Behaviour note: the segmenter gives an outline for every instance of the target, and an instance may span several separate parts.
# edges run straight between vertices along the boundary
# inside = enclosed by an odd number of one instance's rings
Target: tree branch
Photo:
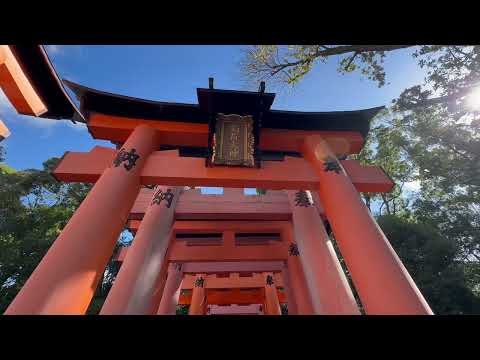
[[[355,58],[358,54],[358,52],[355,52],[350,59],[348,63],[345,68],[346,69],[348,69],[354,60]]]
[[[310,56],[305,59],[298,60],[298,61],[273,64],[265,64],[273,71],[269,72],[272,77],[282,70],[288,67],[293,67],[298,65],[302,65],[312,61],[319,57],[325,57],[344,54],[354,52],[354,57],[360,53],[376,51],[380,51],[385,52],[397,50],[404,48],[412,47],[412,45],[345,45],[328,48],[322,45],[319,46],[323,48],[323,50],[319,49]]]

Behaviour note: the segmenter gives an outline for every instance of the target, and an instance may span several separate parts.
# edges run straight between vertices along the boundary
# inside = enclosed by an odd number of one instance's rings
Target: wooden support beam
[[[317,190],[319,181],[318,177],[308,162],[301,158],[286,157],[284,161],[263,161],[262,168],[220,167],[207,168],[203,159],[199,158],[181,157],[174,151],[158,151],[151,154],[142,170],[141,185],[160,184],[174,186],[211,186],[237,188],[247,187],[278,190],[291,189]],[[68,182],[95,182],[103,172],[112,163],[116,150],[97,146],[88,153],[79,153],[69,152],[65,154],[62,160],[53,173],[57,180]],[[353,160],[340,161],[358,192],[388,192],[393,188],[394,184],[379,167],[371,166],[363,167]]]
[[[176,221],[173,227],[173,237],[178,233],[222,233],[222,244],[205,246],[192,246],[184,242],[173,239],[169,250],[169,261],[174,262],[238,262],[253,261],[257,262],[272,261],[285,261],[288,256],[288,242],[284,241],[285,235],[291,225],[289,221],[201,221],[197,220],[193,221]],[[264,245],[235,245],[234,233],[280,233],[280,241],[274,241]]]
[[[191,262],[183,264],[183,272],[192,274],[199,273],[204,273],[208,274],[212,273],[235,272],[239,273],[246,272],[281,272],[283,268],[283,263],[278,261],[267,261],[263,262],[255,261],[248,261],[244,262],[216,262],[212,263],[198,262]]]
[[[0,120],[0,142],[4,140],[5,139],[10,136],[10,131],[7,127],[3,122],[4,121]]]
[[[170,257],[170,261],[178,262],[197,261],[205,262],[209,261],[213,262],[217,261],[221,262],[240,261],[286,261],[288,254],[288,244],[284,243],[269,245],[257,245],[232,247],[224,246],[189,246],[181,242],[176,241],[172,246]]]
[[[209,289],[211,290],[207,290],[207,304],[223,305],[238,304],[238,305],[245,304],[256,304],[263,303],[265,299],[265,291],[262,289],[242,290],[238,289],[233,289],[225,291],[225,289],[219,290]],[[181,293],[178,305],[190,305],[192,294],[190,293]],[[284,292],[277,291],[278,298],[280,303],[286,303],[287,300]]]
[[[249,304],[247,305],[231,305],[227,306],[215,305],[209,305],[208,308],[207,313],[211,315],[262,315],[262,304]]]
[[[39,116],[47,112],[48,109],[34,88],[10,49],[9,45],[0,45],[0,87],[3,91],[17,112],[24,115]]]
[[[205,280],[205,289],[231,289],[254,288],[263,288],[265,284],[265,279],[262,273],[255,273],[251,276],[243,277],[235,276],[233,272],[229,277],[219,277],[215,274],[207,275]],[[182,284],[182,289],[193,289],[195,284],[195,275],[185,275]],[[282,288],[283,286],[283,281],[280,273],[274,274],[274,279],[276,286]]]
[[[249,220],[291,220],[291,210],[286,193],[282,191],[269,190],[266,194],[260,196],[254,195],[245,195],[243,189],[224,188],[223,195],[203,194],[198,188],[184,191],[180,196],[175,211],[175,218],[178,220]],[[140,192],[130,213],[129,220],[142,219],[146,209],[150,202],[154,191],[143,187]]]
[[[181,146],[208,147],[208,123],[191,123],[130,118],[126,117],[107,115],[99,113],[91,113],[87,125],[92,136],[96,139],[101,139],[121,143],[125,141],[134,128],[142,124],[153,127],[159,132],[163,145]],[[282,151],[301,152],[301,144],[306,135],[321,135],[337,155],[359,153],[364,145],[364,138],[359,132],[336,131],[312,131],[281,129],[261,128],[259,149],[263,151]]]

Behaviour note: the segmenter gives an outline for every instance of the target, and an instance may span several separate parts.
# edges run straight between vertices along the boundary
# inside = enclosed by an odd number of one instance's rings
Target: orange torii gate
[[[10,132],[9,130],[3,122],[4,121],[0,120],[0,142],[1,142],[6,138],[10,136]]]
[[[370,120],[381,108],[336,112],[300,112],[271,110],[275,94],[266,92],[263,83],[257,92],[214,89],[212,78],[207,89],[197,88],[198,104],[165,103],[133,98],[101,91],[64,81],[76,94],[81,103],[79,111],[72,105],[44,52],[26,47],[1,47],[0,58],[0,84],[17,110],[36,116],[50,116],[84,122],[93,138],[112,141],[117,149],[97,147],[86,153],[67,152],[53,174],[58,180],[70,182],[93,182],[94,186],[7,310],[5,314],[84,314],[90,302],[120,233],[127,223],[136,232],[134,240],[127,252],[118,275],[100,314],[156,314],[172,308],[184,262],[225,262],[230,263],[279,261],[283,264],[282,279],[291,313],[306,314],[359,314],[358,308],[325,227],[331,228],[367,314],[432,314],[430,308],[359,196],[359,192],[388,192],[395,185],[379,167],[363,166],[347,157],[360,151],[368,133]],[[219,186],[227,188],[251,187],[282,191],[283,209],[272,210],[268,195],[253,205],[237,197],[228,204],[181,202],[191,196],[184,186]],[[262,274],[266,313],[275,313],[279,301],[273,271],[266,269]],[[205,313],[206,283],[203,273],[195,273],[190,312],[194,314]],[[146,194],[141,185],[155,187]]]

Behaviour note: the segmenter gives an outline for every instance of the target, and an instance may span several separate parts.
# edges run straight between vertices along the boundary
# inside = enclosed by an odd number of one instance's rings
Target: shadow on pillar
[[[332,244],[343,271],[346,277],[353,294],[356,302],[361,314],[364,315],[366,314],[362,303],[360,297],[354,284],[347,266],[341,253],[335,238],[330,224],[328,220],[324,219],[324,223],[325,229],[330,240]]]
[[[347,279],[349,285],[351,289],[361,315],[366,315],[364,308],[359,295],[355,286],[353,282],[349,271],[342,255],[340,251],[337,243],[333,233],[327,220],[325,226],[329,228],[328,236],[332,244],[343,271]]]
[[[102,274],[94,295],[90,304],[86,311],[86,315],[99,315],[101,309],[106,299],[116,277],[120,269],[122,262],[117,260],[119,252],[122,247],[128,246],[131,242],[126,243],[118,241],[116,245],[112,255],[107,265]]]

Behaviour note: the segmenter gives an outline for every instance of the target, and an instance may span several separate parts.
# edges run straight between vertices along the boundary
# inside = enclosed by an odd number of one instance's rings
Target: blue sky
[[[256,90],[258,85],[249,88],[241,76],[239,64],[244,46],[65,46],[49,45],[46,49],[60,77],[91,87],[106,91],[153,100],[192,103],[196,103],[196,87],[208,87],[208,77],[215,77],[215,88]],[[424,76],[410,55],[407,49],[386,57],[385,63],[389,85],[380,88],[374,83],[356,73],[343,75],[336,72],[337,60],[333,59],[326,64],[319,64],[295,89],[284,89],[278,92],[272,108],[285,110],[312,111],[354,110],[388,104],[407,87],[421,82]],[[6,147],[8,164],[16,169],[41,168],[42,162],[52,157],[61,157],[65,151],[87,151],[96,145],[112,146],[108,142],[92,140],[84,125],[74,125],[68,121],[57,121],[17,115],[0,90],[0,117],[11,131],[11,135],[2,144]],[[267,91],[279,90],[270,88],[267,82]]]

